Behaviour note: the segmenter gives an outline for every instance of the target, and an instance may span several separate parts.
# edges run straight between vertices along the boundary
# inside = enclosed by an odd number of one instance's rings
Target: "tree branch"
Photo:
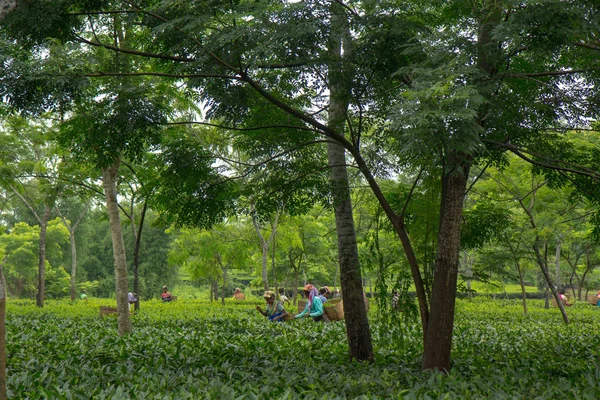
[[[93,73],[83,74],[83,76],[90,77],[99,77],[122,76],[153,76],[168,77],[185,79],[186,78],[222,78],[235,80],[239,80],[241,78],[231,75],[206,73],[184,74],[158,73],[159,72],[136,72],[132,73],[114,72],[95,72]]]
[[[579,73],[593,71],[594,71],[600,68],[589,68],[587,69],[572,70],[560,71],[551,71],[532,73],[511,73],[504,75],[507,77],[533,77],[556,76],[561,76]]]
[[[197,121],[186,121],[184,122],[173,122],[165,123],[165,125],[194,125],[194,124],[214,127],[227,130],[238,131],[252,131],[266,129],[294,129],[303,130],[320,133],[318,130],[304,126],[283,125],[270,125],[255,127],[249,127],[243,128],[239,127],[227,126],[205,122]]]
[[[525,155],[524,151],[511,144],[493,141],[488,139],[482,139],[482,141],[502,147],[512,152],[519,157],[532,164],[542,167],[554,170],[573,173],[579,175],[587,176],[597,181],[600,181],[600,173],[585,167],[559,160],[553,159],[543,155],[531,152],[527,152],[532,156],[548,160],[556,164],[552,164],[545,162],[537,161],[526,155]],[[564,164],[572,167],[561,166],[557,164]]]
[[[122,53],[145,57],[161,59],[182,62],[193,62],[197,60],[193,59],[182,57],[171,56],[159,54],[143,52],[129,49],[125,49],[120,47],[103,43],[91,41],[78,36],[75,39],[75,41],[97,47],[100,47],[115,51]]]
[[[585,43],[575,42],[577,43],[572,43],[577,47],[581,47],[600,51],[600,45],[594,45]]]

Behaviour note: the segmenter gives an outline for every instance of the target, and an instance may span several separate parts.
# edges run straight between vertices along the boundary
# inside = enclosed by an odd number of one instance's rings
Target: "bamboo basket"
[[[342,320],[346,317],[344,316],[343,301],[340,299],[329,299],[324,305],[324,311],[328,318],[332,321],[337,321]],[[307,300],[301,299],[297,301],[298,307],[298,311],[302,312],[306,306]],[[367,298],[365,298],[365,306],[368,313],[369,310],[369,302]]]
[[[343,302],[342,300],[337,301],[337,298],[335,302],[332,300],[327,302],[326,305],[329,304],[328,306],[324,306],[325,315],[326,314],[330,321],[339,321],[344,319],[344,315]]]
[[[245,294],[241,293],[236,293],[238,294],[234,294],[234,296],[235,300],[239,301],[243,300],[247,299],[246,298]]]
[[[597,295],[593,294],[595,295],[588,295],[587,298],[587,302],[591,305],[597,305],[599,300],[600,300]]]

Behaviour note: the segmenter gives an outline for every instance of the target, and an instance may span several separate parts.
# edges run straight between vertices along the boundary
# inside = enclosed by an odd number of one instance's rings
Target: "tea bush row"
[[[182,301],[164,304],[157,301],[143,302],[140,313],[132,317],[133,334],[122,337],[117,336],[116,317],[98,318],[98,306],[107,302],[95,299],[85,303],[50,302],[41,310],[26,302],[8,304],[8,398],[51,399],[312,399],[362,398],[451,399],[478,398],[505,399],[600,398],[599,380],[600,336],[597,332],[600,311],[590,306],[577,305],[568,310],[573,323],[565,326],[557,309],[542,309],[542,301],[531,301],[529,314],[524,316],[519,301],[474,299],[459,301],[456,314],[452,372],[446,375],[419,371],[422,343],[420,328],[416,321],[385,324],[371,311],[370,316],[376,360],[372,365],[348,361],[344,322],[318,324],[309,319],[282,324],[270,323],[253,309],[257,302],[219,304],[196,301]]]

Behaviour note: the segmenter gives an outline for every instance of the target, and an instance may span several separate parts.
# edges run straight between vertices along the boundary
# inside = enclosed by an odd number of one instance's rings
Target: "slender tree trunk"
[[[145,200],[144,203],[141,214],[140,218],[140,222],[135,237],[135,241],[133,257],[133,271],[134,275],[133,286],[133,290],[137,295],[138,301],[135,302],[134,308],[137,312],[140,308],[140,304],[139,300],[140,296],[139,279],[140,252],[141,243],[141,239],[145,216],[147,209],[147,203]],[[132,214],[132,224],[134,223],[133,218],[133,211]]]
[[[560,287],[560,260],[561,248],[561,244],[559,241],[556,246],[555,261],[555,274],[556,280],[555,285],[556,283],[556,288]]]
[[[257,214],[255,208],[253,201],[251,204],[252,222],[260,241],[262,254],[261,261],[262,271],[261,269],[261,274],[263,282],[263,287],[265,291],[269,289],[268,273],[267,269],[268,251],[268,242],[264,237],[260,229],[260,225]]]
[[[472,297],[472,292],[471,288],[472,288],[473,266],[473,257],[466,251],[462,254],[464,254],[465,266],[465,273],[467,284],[467,289],[468,297]]]
[[[46,242],[46,233],[48,222],[50,217],[51,207],[48,205],[49,201],[48,197],[44,202],[44,214],[40,217],[33,206],[24,196],[19,193],[13,185],[11,188],[16,195],[21,199],[34,216],[40,225],[40,229],[38,261],[38,277],[36,299],[36,305],[41,308],[44,304],[45,292],[45,264]]]
[[[438,240],[438,247],[434,275],[428,328],[425,334],[424,350],[422,364],[423,370],[432,369],[450,371],[450,358],[456,295],[456,287],[458,271],[458,263],[460,247],[460,231],[462,219],[462,212],[469,170],[470,165],[463,165],[461,170],[449,170],[445,168],[442,180],[442,199]],[[450,165],[460,165],[454,159]]]
[[[76,245],[74,232],[69,231],[69,235],[71,251],[71,257],[72,263],[71,267],[70,288],[70,295],[71,301],[76,301],[76,280],[77,264],[77,260]]]
[[[276,256],[276,250],[275,233],[275,229],[273,229],[273,233],[272,238],[273,238],[272,243],[272,261],[273,281],[274,289],[277,296],[279,296],[278,285],[277,280],[275,256]]]
[[[51,207],[45,204],[44,214],[42,216],[40,222],[39,254],[38,275],[38,282],[37,307],[44,307],[45,291],[45,268],[46,246],[46,237],[48,222],[50,215]]]
[[[290,250],[288,253],[288,257],[289,261],[294,273],[294,276],[292,292],[292,303],[295,307],[297,303],[298,290],[299,280],[299,273],[300,265],[296,266],[295,263],[293,256],[292,258],[292,253]]]
[[[227,277],[228,268],[226,267],[224,268],[223,269],[223,287],[221,291],[222,306],[223,305],[225,305],[225,298],[224,296],[226,291]]]
[[[107,168],[103,169],[102,173],[104,190],[106,199],[106,207],[108,215],[113,246],[115,275],[116,296],[118,315],[118,332],[120,336],[132,332],[130,320],[128,297],[128,286],[126,256],[117,198],[116,181],[120,163],[120,158],[113,165]]]
[[[516,263],[516,267],[518,272],[521,289],[522,295],[522,300],[524,312],[524,314],[527,314],[526,290],[525,288],[524,277],[522,269],[519,262],[517,260]]]
[[[76,301],[76,284],[77,262],[76,242],[75,237],[75,233],[78,226],[83,219],[89,208],[90,202],[88,202],[73,225],[71,226],[70,224],[60,211],[59,207],[54,207],[60,217],[63,223],[69,232],[70,243],[71,249],[71,255],[72,263],[71,267],[70,290],[70,295],[71,301]]]
[[[545,279],[547,283],[548,288],[551,292],[556,301],[559,308],[565,324],[570,324],[569,319],[564,308],[564,306],[558,295],[558,291],[556,289],[556,285],[552,281],[548,268],[547,262],[545,258],[543,257],[539,247],[540,239],[536,234],[536,237],[533,248],[535,253],[537,262],[541,269]]]
[[[7,387],[6,364],[6,311],[7,289],[6,283],[3,272],[4,267],[6,260],[6,255],[0,266],[0,400],[7,400]]]

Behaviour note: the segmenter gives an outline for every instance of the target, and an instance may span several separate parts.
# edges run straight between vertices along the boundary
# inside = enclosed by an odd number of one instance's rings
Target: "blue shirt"
[[[312,299],[312,304],[310,310],[308,308],[308,302],[306,305],[305,309],[301,313],[296,315],[295,318],[299,318],[303,317],[306,313],[309,313],[309,316],[314,318],[323,315],[324,312],[322,302],[320,298],[316,296]]]

